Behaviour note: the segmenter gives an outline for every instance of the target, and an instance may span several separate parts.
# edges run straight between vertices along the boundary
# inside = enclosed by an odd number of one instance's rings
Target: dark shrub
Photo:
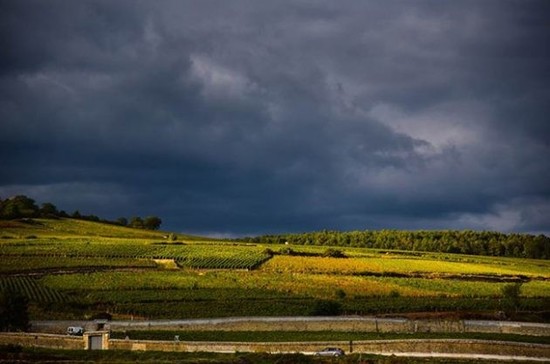
[[[341,251],[333,248],[328,248],[323,254],[323,256],[327,257],[338,258],[344,258],[348,257]]]
[[[100,312],[93,315],[92,315],[91,319],[94,320],[112,320],[112,316],[110,313],[106,312]]]
[[[316,300],[310,312],[310,316],[336,316],[342,314],[342,307],[341,303],[335,301],[327,300]]]

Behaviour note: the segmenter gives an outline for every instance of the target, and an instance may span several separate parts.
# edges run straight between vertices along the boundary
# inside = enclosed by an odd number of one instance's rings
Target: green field
[[[175,318],[328,314],[378,314],[415,312],[419,311],[488,314],[511,309],[503,296],[503,286],[521,282],[521,296],[510,314],[547,319],[550,302],[550,262],[546,260],[398,251],[385,251],[362,248],[338,248],[345,258],[333,258],[324,256],[328,247],[315,246],[272,245],[218,241],[178,234],[176,240],[168,239],[169,232],[148,231],[73,219],[27,219],[23,221],[0,221],[0,289],[17,290],[29,298],[31,305],[31,318],[88,318],[95,313],[107,311],[116,317]],[[326,301],[337,307],[337,312],[326,311]]]
[[[387,333],[365,332],[319,331],[201,331],[141,330],[139,331],[113,331],[110,337],[116,339],[123,339],[127,337],[132,340],[155,340],[172,341],[177,334],[179,341],[229,342],[281,342],[350,341],[383,340],[416,339],[443,339],[447,338],[458,339],[488,340],[550,344],[550,336],[530,336],[510,334],[478,333]]]

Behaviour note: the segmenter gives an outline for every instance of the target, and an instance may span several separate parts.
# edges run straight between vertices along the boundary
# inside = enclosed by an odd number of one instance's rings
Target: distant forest
[[[526,258],[545,259],[550,259],[550,238],[544,235],[534,235],[513,233],[509,234],[487,231],[473,231],[469,230],[459,231],[404,231],[390,230],[368,231],[355,231],[345,232],[322,230],[324,231],[294,234],[268,235],[253,237],[247,237],[239,240],[256,243],[275,244],[283,244],[316,245],[371,248],[378,249],[434,252]]]
[[[128,227],[155,230],[159,229],[162,221],[159,217],[154,216],[150,216],[143,218],[136,216],[129,219],[122,217],[112,220],[103,219],[95,215],[86,215],[82,214],[77,210],[69,214],[62,210],[58,210],[56,206],[50,202],[44,203],[39,207],[33,199],[23,195],[19,195],[3,200],[0,197],[0,220],[7,220],[27,218],[49,218],[53,219],[64,218],[70,218],[90,221],[99,222]]]

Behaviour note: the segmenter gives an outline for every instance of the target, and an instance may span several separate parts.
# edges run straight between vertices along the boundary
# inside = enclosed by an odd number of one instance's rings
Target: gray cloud
[[[197,233],[238,234],[319,229],[419,228],[463,228],[550,232],[546,211],[550,208],[548,123],[550,63],[548,45],[550,30],[545,19],[549,6],[545,1],[466,1],[312,2],[132,2],[3,1],[0,10],[0,43],[7,52],[0,62],[0,196],[22,193],[72,209],[106,216],[160,214],[167,228]]]

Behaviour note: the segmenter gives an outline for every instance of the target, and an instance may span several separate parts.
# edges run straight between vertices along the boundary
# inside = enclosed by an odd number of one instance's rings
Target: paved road
[[[550,358],[529,357],[523,356],[512,356],[498,355],[476,354],[447,353],[427,353],[405,352],[399,353],[389,352],[380,352],[376,353],[368,353],[370,354],[388,356],[410,357],[425,358],[441,358],[464,359],[479,359],[497,361],[519,361],[542,362],[550,362]]]
[[[435,328],[456,328],[471,332],[516,333],[535,332],[541,335],[550,336],[550,324],[517,322],[476,320],[454,321],[449,325],[441,324],[441,320],[428,321],[366,317],[235,317],[227,318],[180,320],[112,321],[108,323],[111,329],[125,330],[140,329],[169,329],[176,330],[195,329],[197,325],[206,330],[223,328],[230,330],[232,325],[248,325],[253,331],[255,323],[257,328],[263,329],[272,325],[275,330],[281,330],[281,327],[291,330],[298,324],[303,323],[307,330],[311,328],[329,330],[346,327],[346,323],[350,323],[358,331],[366,327],[380,327],[386,324],[388,328],[429,329],[437,333],[429,325],[435,322]],[[405,346],[391,347],[388,343],[377,344],[371,341],[363,345],[376,345],[369,349],[363,348],[365,353],[380,355],[391,355],[409,357],[432,357],[478,359],[485,359],[489,361],[527,361],[550,362],[550,345],[495,342],[489,344],[493,349],[484,352],[489,353],[498,353],[505,352],[511,354],[516,353],[515,349],[502,351],[494,347],[500,345],[506,345],[506,349],[516,346],[526,345],[535,347],[534,352],[524,352],[532,356],[485,354],[445,353],[448,349],[444,348],[435,349],[431,342],[440,341],[452,341],[452,339],[440,340],[390,340],[389,342],[404,341]],[[63,333],[68,326],[82,326],[92,331],[89,327],[95,325],[93,321],[32,321],[32,331],[39,332],[54,332]],[[220,343],[208,349],[214,351],[221,350],[246,351],[248,343]],[[312,349],[303,347],[313,343],[296,343],[297,347],[293,350],[307,354],[313,354]],[[411,341],[417,341],[419,344],[411,344]],[[204,343],[194,343],[198,345],[208,345]],[[272,343],[277,347],[282,343]],[[320,346],[329,343],[316,343]],[[420,348],[423,344],[427,345],[424,349]],[[466,339],[469,348],[471,342]],[[231,348],[236,345],[243,348]],[[466,340],[455,340],[462,343]],[[229,345],[229,349],[221,347]],[[400,350],[413,350],[404,352]],[[353,346],[359,345],[358,341]]]
[[[276,331],[297,330],[297,324],[303,323],[311,331],[323,329],[345,331],[422,332],[477,332],[500,333],[512,333],[545,336],[550,336],[550,324],[540,323],[476,320],[451,321],[439,320],[412,320],[397,318],[384,318],[349,316],[345,317],[238,317],[203,319],[171,320],[130,320],[122,321],[118,320],[109,322],[109,328],[113,330],[121,330],[167,328],[180,329],[199,327],[203,330],[236,327],[249,324],[248,330],[254,330],[254,326],[259,327],[264,330],[271,328]],[[93,321],[31,321],[33,330],[49,332],[62,332],[69,326],[81,326],[91,329],[94,323]]]
[[[204,325],[217,325],[235,323],[257,322],[268,323],[295,322],[368,322],[407,323],[408,319],[373,318],[375,317],[356,317],[352,316],[346,317],[307,317],[239,317],[217,318],[199,319],[141,320],[117,320],[109,321],[110,327],[127,326],[137,327],[144,326],[148,327],[163,326],[181,326]],[[91,321],[73,320],[43,320],[41,321],[31,321],[32,327],[42,327],[64,325],[83,325]]]

